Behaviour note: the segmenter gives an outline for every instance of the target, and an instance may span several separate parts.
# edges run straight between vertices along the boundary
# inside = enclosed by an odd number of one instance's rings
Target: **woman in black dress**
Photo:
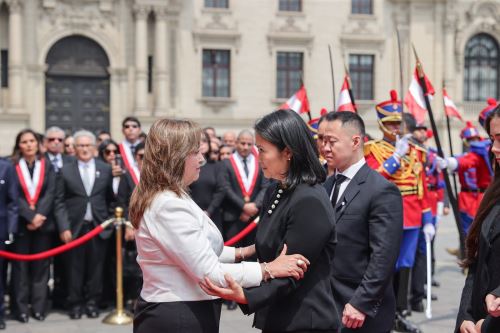
[[[274,179],[276,183],[270,186],[266,193],[255,242],[256,253],[260,262],[265,263],[275,259],[286,246],[289,252],[301,254],[310,260],[310,265],[302,280],[298,281],[290,278],[274,278],[273,271],[267,271],[270,278],[257,287],[243,288],[229,278],[228,288],[219,288],[206,278],[202,286],[206,293],[238,302],[245,314],[255,313],[254,326],[266,332],[337,332],[339,323],[330,283],[332,262],[336,238],[333,209],[327,194],[321,184],[325,178],[325,171],[319,162],[317,147],[304,122],[298,114],[289,110],[280,110],[264,117],[255,125],[256,143],[259,150],[259,161],[265,176]]]
[[[492,141],[491,151],[494,158],[493,167],[495,175],[493,181],[486,191],[479,207],[478,212],[470,228],[466,241],[466,256],[463,265],[468,268],[468,274],[462,294],[455,332],[465,333],[498,332],[498,317],[500,311],[493,309],[489,305],[490,300],[500,296],[500,175],[500,106],[497,106],[488,116],[485,127]]]

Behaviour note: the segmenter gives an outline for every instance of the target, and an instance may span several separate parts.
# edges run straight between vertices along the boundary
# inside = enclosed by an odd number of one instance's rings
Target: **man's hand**
[[[72,234],[70,230],[66,230],[60,233],[60,238],[63,243],[69,243],[72,239]]]
[[[350,328],[354,329],[362,327],[364,323],[366,316],[366,315],[356,309],[351,305],[348,302],[343,310],[342,323],[346,328]]]
[[[466,321],[463,321],[460,327],[460,333],[481,333],[477,331],[475,324],[471,321],[470,321],[464,320]]]
[[[500,297],[498,297],[492,294],[488,294],[485,299],[486,307],[489,314],[493,317],[499,317],[500,315]]]

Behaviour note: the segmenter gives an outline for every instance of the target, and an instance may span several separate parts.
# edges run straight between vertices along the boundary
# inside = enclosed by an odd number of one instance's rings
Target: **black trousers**
[[[48,297],[48,283],[50,271],[50,259],[30,261],[12,261],[12,273],[11,277],[12,293],[12,298],[11,305],[15,314],[28,314],[29,304],[31,304],[32,312],[44,314],[46,310]],[[13,251],[17,253],[26,254],[42,252],[52,248],[53,233],[37,231],[27,231],[17,236],[13,246]]]
[[[186,332],[193,333],[219,333],[219,326],[221,310],[221,300],[203,301],[167,302],[157,303],[151,303],[139,298],[136,307],[133,328],[133,333],[182,333]]]
[[[427,262],[426,253],[421,251],[418,249],[416,254],[415,261],[414,265],[412,269],[411,288],[411,293],[410,302],[412,305],[420,303],[426,296],[424,285],[426,284],[427,274]]]
[[[100,236],[96,236],[83,245],[75,248],[69,252],[68,277],[68,306],[72,307],[84,305],[84,304],[96,306],[102,295],[103,267],[106,256],[107,244],[107,240],[103,240]],[[79,235],[74,235],[73,238],[79,237],[93,229],[93,224],[88,223],[83,225]]]

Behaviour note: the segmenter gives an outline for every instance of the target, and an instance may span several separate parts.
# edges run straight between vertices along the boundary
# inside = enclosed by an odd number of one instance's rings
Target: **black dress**
[[[336,238],[333,208],[323,187],[319,185],[300,184],[293,191],[282,190],[276,185],[270,186],[265,196],[255,243],[257,255],[260,262],[272,262],[280,253],[285,243],[288,248],[288,254],[303,254],[311,263],[303,279],[298,281],[292,278],[271,279],[257,287],[243,289],[248,303],[240,306],[246,314],[255,312],[254,326],[266,332],[286,332],[291,331],[310,332],[314,331],[337,332],[339,322],[330,282],[333,255],[336,242]]]
[[[220,208],[221,203],[224,198],[224,193],[217,188],[217,178],[220,168],[220,164],[209,160],[200,170],[199,179],[191,184],[189,187],[191,196],[194,202],[203,210],[207,212],[211,219],[221,232],[222,234],[222,224]]]
[[[500,295],[500,286],[500,204],[496,204],[491,210],[483,222],[480,234],[477,261],[469,267],[469,270],[462,293],[461,301],[456,324],[455,332],[459,333],[462,322],[466,320],[471,321],[475,323],[481,319],[485,319],[488,315],[485,304],[485,297],[490,294]]]

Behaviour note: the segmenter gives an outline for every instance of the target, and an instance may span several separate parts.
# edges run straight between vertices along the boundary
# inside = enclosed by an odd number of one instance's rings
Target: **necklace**
[[[275,198],[270,207],[268,211],[267,210],[268,215],[271,215],[279,203],[281,197],[283,193],[283,189],[280,188],[279,187]]]

